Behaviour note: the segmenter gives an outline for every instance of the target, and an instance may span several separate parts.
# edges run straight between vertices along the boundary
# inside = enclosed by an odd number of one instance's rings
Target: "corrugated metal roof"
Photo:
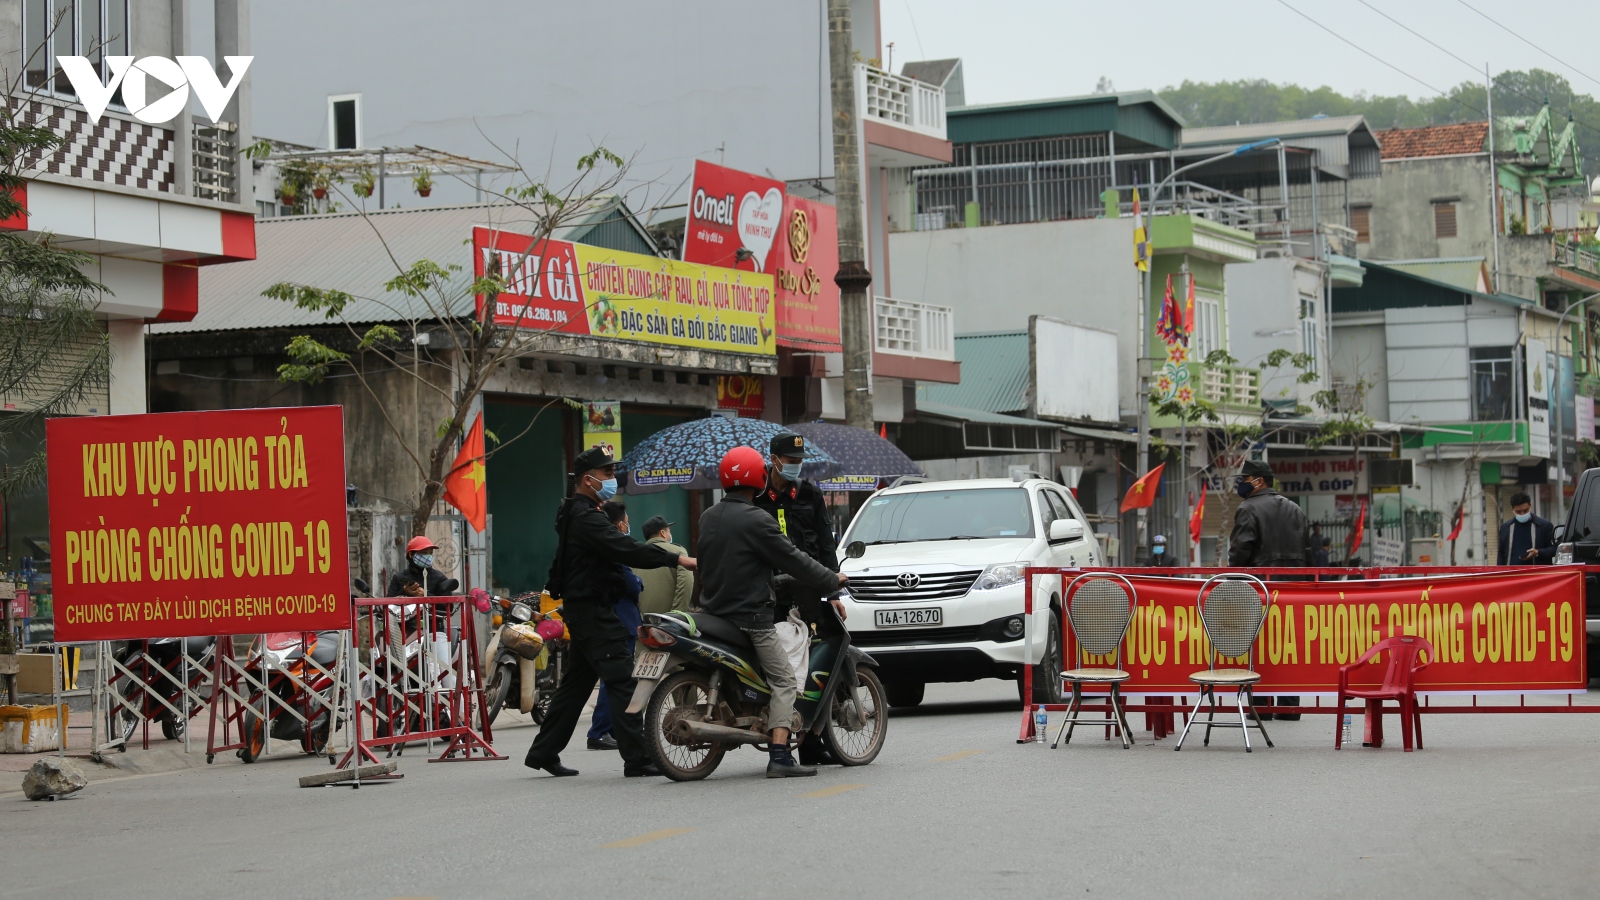
[[[976,143],[1115,131],[1120,135],[1162,149],[1175,147],[1184,119],[1158,95],[1148,91],[1125,92],[970,105],[947,110],[948,137],[954,143]]]
[[[460,265],[445,290],[455,315],[471,314],[474,299],[467,292],[472,281],[471,230],[477,225],[524,233],[538,231],[532,211],[511,204],[474,204],[461,206],[387,210],[374,212],[284,217],[256,221],[256,260],[202,267],[199,274],[199,310],[192,322],[151,324],[152,334],[326,325],[330,321],[320,313],[303,310],[291,304],[261,296],[273,283],[288,282],[345,291],[357,299],[345,309],[344,320],[355,324],[437,317],[423,302],[385,291],[384,284],[418,260],[429,259],[443,266]],[[561,230],[557,236],[572,241],[627,210],[612,198],[581,223]]]
[[[1485,257],[1466,257],[1462,258],[1449,258],[1406,260],[1376,260],[1387,268],[1396,269],[1465,290],[1486,293],[1487,284],[1484,275],[1486,261]]]
[[[1043,421],[1017,416],[1004,415],[987,411],[936,403],[922,404],[919,399],[918,410],[919,414],[926,414],[930,416],[980,424],[990,424],[1024,426],[1058,430],[1063,427],[1060,423]]]
[[[981,334],[957,335],[954,342],[956,359],[961,363],[961,381],[957,384],[918,383],[918,408],[927,403],[1002,413],[1025,411],[1028,407],[1029,367],[1028,335],[1026,331],[1008,331]]]
[[[1185,128],[1183,132],[1183,145],[1187,147],[1199,145],[1245,143],[1263,139],[1305,137],[1334,134],[1347,135],[1366,124],[1362,115],[1343,116],[1219,126]]]
[[[1225,126],[1184,128],[1179,156],[1192,156],[1262,140],[1279,138],[1287,145],[1316,151],[1318,169],[1341,179],[1378,177],[1380,173],[1380,144],[1362,116],[1355,115]],[[1269,159],[1263,165],[1276,166]]]

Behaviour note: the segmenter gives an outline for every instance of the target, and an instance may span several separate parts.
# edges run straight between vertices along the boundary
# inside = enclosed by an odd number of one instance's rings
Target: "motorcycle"
[[[425,722],[431,721],[431,728],[440,729],[450,726],[451,716],[446,704],[429,702],[423,697],[456,687],[456,666],[460,645],[460,628],[451,623],[449,614],[432,604],[384,605],[382,616],[373,616],[371,624],[360,627],[382,627],[386,632],[385,650],[374,648],[370,655],[372,672],[381,686],[370,675],[360,678],[362,697],[379,696],[374,736],[381,738],[398,733],[423,731]],[[460,587],[457,579],[448,579],[441,586],[446,593],[452,593]],[[403,752],[405,744],[390,746],[391,755]],[[406,722],[405,727],[396,727],[401,720]]]
[[[548,600],[548,595],[529,593],[499,600],[502,611],[493,622],[498,626],[487,647],[483,658],[488,661],[485,680],[489,722],[493,721],[509,699],[515,697],[517,709],[530,714],[534,724],[542,724],[556,686],[565,667],[567,646],[566,629],[560,618],[561,603]],[[536,600],[540,609],[533,608]]]
[[[648,613],[638,630],[639,650],[633,675],[639,682],[627,711],[645,711],[644,735],[654,762],[668,778],[677,781],[701,780],[715,770],[728,750],[743,745],[769,745],[765,714],[771,693],[746,632],[726,620],[706,613]],[[871,764],[886,740],[888,705],[871,656],[851,644],[850,637],[830,603],[822,608],[838,624],[837,635],[811,641],[807,676],[797,693],[791,739],[818,740],[844,766]]]
[[[335,684],[332,669],[337,660],[341,641],[340,631],[324,631],[314,634],[308,654],[304,634],[300,632],[268,633],[259,648],[253,642],[250,657],[266,671],[265,690],[282,703],[269,700],[259,690],[252,692],[241,725],[243,747],[235,752],[246,763],[253,763],[265,751],[267,735],[279,740],[300,740],[302,751],[309,755],[325,755],[335,724],[331,709],[312,700],[313,694],[325,700],[333,695]],[[305,720],[289,713],[291,709],[297,711]]]
[[[183,684],[192,692],[206,681],[206,674],[211,667],[216,641],[216,637],[187,637],[132,641],[113,653],[114,659],[134,675],[113,669],[106,686],[127,704],[112,699],[107,708],[107,733],[110,740],[121,740],[120,750],[126,753],[127,745],[141,721],[158,720],[165,739],[178,740],[184,736],[188,720],[201,709],[188,703]],[[188,678],[184,679],[183,656],[188,655]],[[174,707],[183,715],[174,714]]]

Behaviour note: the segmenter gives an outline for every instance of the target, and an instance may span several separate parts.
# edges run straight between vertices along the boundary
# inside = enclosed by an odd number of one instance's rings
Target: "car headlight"
[[[1012,563],[1014,564],[993,564],[985,568],[973,585],[973,590],[993,590],[1013,585],[1023,581],[1025,565]]]
[[[520,602],[512,604],[509,613],[511,621],[519,624],[528,622],[532,616],[532,609],[526,604]]]

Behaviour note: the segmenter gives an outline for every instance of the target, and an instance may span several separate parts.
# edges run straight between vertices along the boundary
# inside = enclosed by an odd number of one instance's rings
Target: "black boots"
[[[814,776],[817,772],[816,767],[801,765],[795,760],[787,746],[772,747],[766,774],[768,778],[781,778]]]

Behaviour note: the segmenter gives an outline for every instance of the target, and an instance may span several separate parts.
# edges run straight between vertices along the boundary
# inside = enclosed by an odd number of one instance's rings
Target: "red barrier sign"
[[[1355,662],[1370,645],[1395,634],[1419,635],[1433,644],[1439,657],[1418,675],[1418,690],[1486,693],[1586,690],[1583,571],[1564,567],[1538,572],[1319,582],[1266,582],[1274,598],[1256,646],[1257,670],[1263,675],[1258,694],[1334,693],[1340,666]],[[1138,607],[1123,646],[1122,668],[1133,677],[1122,686],[1125,693],[1179,694],[1195,690],[1188,675],[1206,667],[1209,648],[1195,603],[1201,580],[1130,576],[1138,593]],[[1352,676],[1352,687],[1380,684],[1386,657],[1381,655]],[[1068,661],[1074,650],[1068,629]]]
[[[58,640],[71,641],[338,629],[350,627],[342,410],[335,406],[53,419],[47,421],[55,632]]]

